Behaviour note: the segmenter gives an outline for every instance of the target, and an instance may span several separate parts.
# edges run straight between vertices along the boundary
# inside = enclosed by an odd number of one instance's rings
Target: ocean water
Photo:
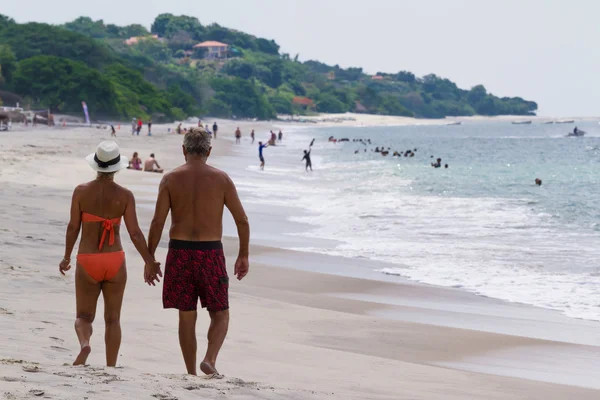
[[[238,184],[253,205],[293,206],[303,211],[286,216],[291,221],[307,224],[310,228],[302,233],[282,232],[312,238],[316,244],[321,240],[333,240],[334,245],[297,248],[327,254],[384,261],[396,266],[379,271],[426,283],[460,288],[486,296],[558,310],[571,317],[600,320],[600,127],[597,122],[577,123],[588,135],[583,138],[565,138],[574,125],[513,125],[507,122],[468,123],[459,126],[349,127],[286,129],[283,145],[265,149],[266,169],[262,173],[254,162],[248,165],[245,178]],[[316,139],[312,153],[314,173],[305,173],[300,159],[312,138]],[[393,150],[404,151],[417,148],[414,158],[391,157]],[[431,155],[450,165],[448,169],[433,169]],[[386,157],[372,151],[376,146],[390,148],[390,155]],[[328,136],[349,138],[350,142],[328,143]],[[371,139],[372,145],[366,146],[351,140],[358,138]],[[535,177],[543,180],[541,188],[534,184]]]

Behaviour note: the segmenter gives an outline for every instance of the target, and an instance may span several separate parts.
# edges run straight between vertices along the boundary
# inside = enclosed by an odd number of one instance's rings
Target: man
[[[250,136],[252,141],[251,140],[251,144],[253,144],[255,140],[255,133],[254,128],[251,132]]]
[[[196,375],[196,359],[197,345],[195,331],[198,298],[209,313],[211,322],[208,332],[208,347],[200,368],[205,375],[218,374],[216,367],[217,356],[227,334],[229,319],[228,289],[229,284],[221,242],[223,209],[227,207],[231,213],[237,226],[239,238],[239,252],[234,271],[238,281],[245,277],[249,269],[248,255],[249,249],[249,223],[233,182],[224,172],[207,165],[206,161],[211,152],[210,137],[203,128],[191,128],[184,138],[183,149],[185,164],[166,174],[160,184],[158,197],[148,239],[149,253],[154,254],[160,240],[167,216],[171,210],[171,221],[169,251],[166,262],[163,292],[163,304],[165,308],[177,308],[179,312],[179,339],[188,374]],[[153,274],[160,275],[160,269]]]
[[[263,155],[263,149],[269,146],[268,145],[268,144],[263,145],[263,144],[260,140],[259,142],[259,159],[261,163],[260,165],[260,169],[263,170],[264,170],[265,162]]]
[[[242,134],[240,128],[238,127],[235,132],[236,144],[240,144]]]
[[[133,118],[132,121],[132,137],[135,134],[137,126],[137,122],[136,118]]]
[[[113,125],[112,124],[110,125],[111,131],[111,137],[116,137],[116,131]]]
[[[305,169],[307,173],[308,171],[309,167],[312,173],[312,165],[310,156],[311,150],[304,150],[304,156],[302,159],[302,161],[306,160],[306,164]]]
[[[151,118],[148,122],[148,136],[151,136],[152,120]]]
[[[144,169],[142,169],[146,172],[150,172],[163,173],[164,170],[162,169],[156,160],[153,152],[148,159],[144,162]]]
[[[283,137],[283,134],[281,130],[279,130],[278,137],[278,141],[281,142]]]
[[[213,125],[213,134],[215,139],[217,139],[217,135],[218,127],[216,120]]]
[[[141,130],[143,126],[143,122],[141,118],[139,118],[137,122],[137,135],[139,136]]]

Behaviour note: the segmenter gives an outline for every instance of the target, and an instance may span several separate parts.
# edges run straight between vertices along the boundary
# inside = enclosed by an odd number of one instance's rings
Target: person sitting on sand
[[[140,157],[139,159],[138,152],[134,152],[132,158],[129,162],[129,166],[126,168],[131,169],[138,170],[142,170],[142,161]]]
[[[163,173],[163,170],[158,163],[155,158],[155,154],[153,152],[148,159],[144,162],[144,171],[146,172],[150,172]]]
[[[120,313],[127,276],[125,258],[120,238],[122,217],[132,241],[145,263],[144,280],[153,285],[161,268],[149,251],[144,236],[138,225],[134,197],[132,193],[114,182],[115,173],[127,167],[127,160],[121,157],[118,145],[112,141],[104,141],[98,146],[96,152],[89,155],[86,159],[91,168],[98,173],[95,180],[77,186],[73,192],[70,217],[66,233],[66,242],[64,256],[59,265],[59,270],[62,275],[71,269],[71,254],[80,233],[82,233],[78,251],[75,276],[76,314],[75,329],[80,345],[80,351],[72,365],[84,365],[91,351],[90,341],[99,295],[103,293],[104,303],[106,365],[112,367],[116,366],[121,340]]]
[[[170,239],[163,288],[163,307],[179,309],[179,341],[188,374],[196,375],[197,367],[196,362],[197,350],[196,329],[198,298],[202,307],[207,309],[211,320],[208,332],[208,346],[203,360],[200,364],[201,371],[208,376],[218,374],[216,364],[218,355],[227,333],[229,322],[229,302],[228,293],[229,283],[222,242],[224,207],[228,208],[236,224],[239,237],[239,250],[234,270],[237,280],[243,279],[249,271],[249,240],[250,232],[248,220],[234,184],[227,174],[206,164],[211,151],[211,139],[207,132],[200,128],[192,128],[184,138],[183,145],[184,164],[165,175],[161,182],[148,240],[150,254],[154,254],[160,240],[168,214],[171,213]]]

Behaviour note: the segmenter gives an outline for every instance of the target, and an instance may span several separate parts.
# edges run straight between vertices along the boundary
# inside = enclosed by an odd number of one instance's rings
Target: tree
[[[35,23],[13,24],[0,31],[0,43],[10,46],[16,57],[20,60],[40,55],[49,55],[83,62],[90,67],[94,68],[109,64],[115,61],[116,55],[104,45],[82,34],[45,24]]]
[[[255,75],[255,69],[254,64],[246,60],[240,59],[234,59],[227,62],[223,67],[222,72],[226,74],[244,79],[249,79]]]
[[[9,46],[5,45],[0,45],[0,76],[4,81],[6,83],[11,83],[12,77],[18,66],[16,57]]]
[[[31,97],[38,104],[48,107],[53,111],[66,112],[79,111],[81,107],[81,102],[86,101],[91,113],[109,114],[114,111],[113,106],[115,98],[115,93],[108,79],[99,72],[88,67],[84,63],[51,56],[37,56],[20,62],[14,77],[13,86],[18,93]]]
[[[317,111],[325,113],[343,113],[349,111],[347,105],[340,101],[333,95],[329,93],[324,93],[319,96],[316,102]]]
[[[238,117],[255,117],[261,119],[269,119],[275,117],[275,112],[264,95],[259,90],[253,79],[249,80],[238,78],[229,79],[225,78],[216,78],[211,81],[211,86],[215,92],[214,98],[229,106],[232,114]]]
[[[14,19],[11,18],[2,14],[0,14],[0,30],[9,26],[15,24],[15,23]]]
[[[469,104],[475,107],[476,106],[485,98],[487,97],[487,92],[484,86],[482,85],[477,85],[472,88],[469,92],[467,96],[467,97]]]
[[[395,79],[399,81],[404,82],[411,84],[415,83],[416,82],[416,78],[414,74],[410,72],[406,71],[401,71],[396,74]]]
[[[122,35],[125,37],[135,37],[146,36],[150,35],[150,32],[143,26],[139,24],[131,24],[133,25],[129,25],[122,28]]]

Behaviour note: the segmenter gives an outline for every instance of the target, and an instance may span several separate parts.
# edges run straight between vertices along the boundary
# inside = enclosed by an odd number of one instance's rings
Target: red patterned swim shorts
[[[222,243],[218,241],[212,242],[201,242],[174,240],[170,240],[168,253],[166,262],[163,289],[163,308],[175,308],[181,311],[196,311],[199,297],[202,307],[213,313],[229,309],[228,298],[228,291],[229,283]]]

